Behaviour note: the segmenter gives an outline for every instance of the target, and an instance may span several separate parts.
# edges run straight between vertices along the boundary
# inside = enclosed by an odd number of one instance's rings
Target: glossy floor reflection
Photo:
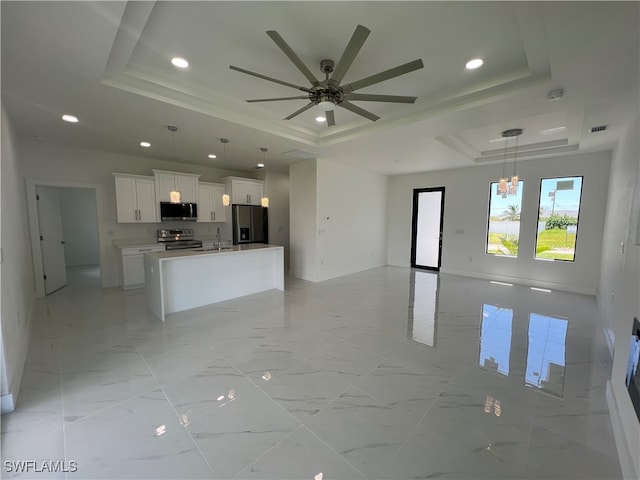
[[[322,473],[322,479],[505,478],[621,478],[605,397],[605,389],[611,365],[593,297],[559,292],[544,292],[461,277],[390,267],[384,267],[316,284],[290,278],[285,292],[271,291],[171,315],[164,324],[147,312],[142,293],[99,288],[83,283],[67,287],[39,303],[17,411],[2,417],[3,478],[121,478],[312,479]],[[20,474],[6,470],[6,462],[64,460],[63,466],[77,465],[77,471]]]

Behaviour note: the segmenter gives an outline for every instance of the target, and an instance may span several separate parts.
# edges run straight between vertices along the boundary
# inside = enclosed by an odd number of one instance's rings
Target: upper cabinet
[[[222,202],[222,197],[225,192],[225,184],[199,182],[198,189],[198,197],[197,201],[198,207],[198,222],[226,222],[226,210]]]
[[[157,202],[167,202],[176,201],[171,198],[171,192],[179,192],[180,196],[179,203],[196,203],[198,195],[198,181],[199,175],[166,171],[158,170],[154,169],[155,183]]]
[[[115,180],[117,219],[119,223],[157,223],[157,203],[155,191],[155,181],[154,177],[150,177],[135,175],[113,173]]]
[[[240,204],[261,205],[261,200],[263,196],[264,188],[264,181],[237,177],[225,177],[226,192],[230,195],[232,205],[233,204]]]

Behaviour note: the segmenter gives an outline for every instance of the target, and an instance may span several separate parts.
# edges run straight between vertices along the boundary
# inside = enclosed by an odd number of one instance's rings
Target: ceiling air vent
[[[599,125],[601,126],[596,126],[589,128],[589,133],[595,133],[604,131],[608,129],[608,125]]]

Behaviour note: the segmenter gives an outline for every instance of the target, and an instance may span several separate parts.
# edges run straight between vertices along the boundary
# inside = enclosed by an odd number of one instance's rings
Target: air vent
[[[608,129],[608,125],[602,125],[600,126],[596,126],[592,127],[589,129],[589,133],[595,133],[604,131]]]

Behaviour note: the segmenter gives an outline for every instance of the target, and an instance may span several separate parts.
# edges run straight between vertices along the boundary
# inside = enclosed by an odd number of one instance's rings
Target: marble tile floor
[[[171,315],[163,324],[147,310],[142,292],[100,288],[89,276],[39,301],[17,410],[2,417],[2,478],[133,479],[412,479],[416,478],[493,479],[545,478],[550,479],[621,479],[605,397],[611,362],[593,297],[568,293],[535,291],[523,286],[507,286],[469,278],[385,266],[317,284],[289,278],[284,292],[270,291]]]

